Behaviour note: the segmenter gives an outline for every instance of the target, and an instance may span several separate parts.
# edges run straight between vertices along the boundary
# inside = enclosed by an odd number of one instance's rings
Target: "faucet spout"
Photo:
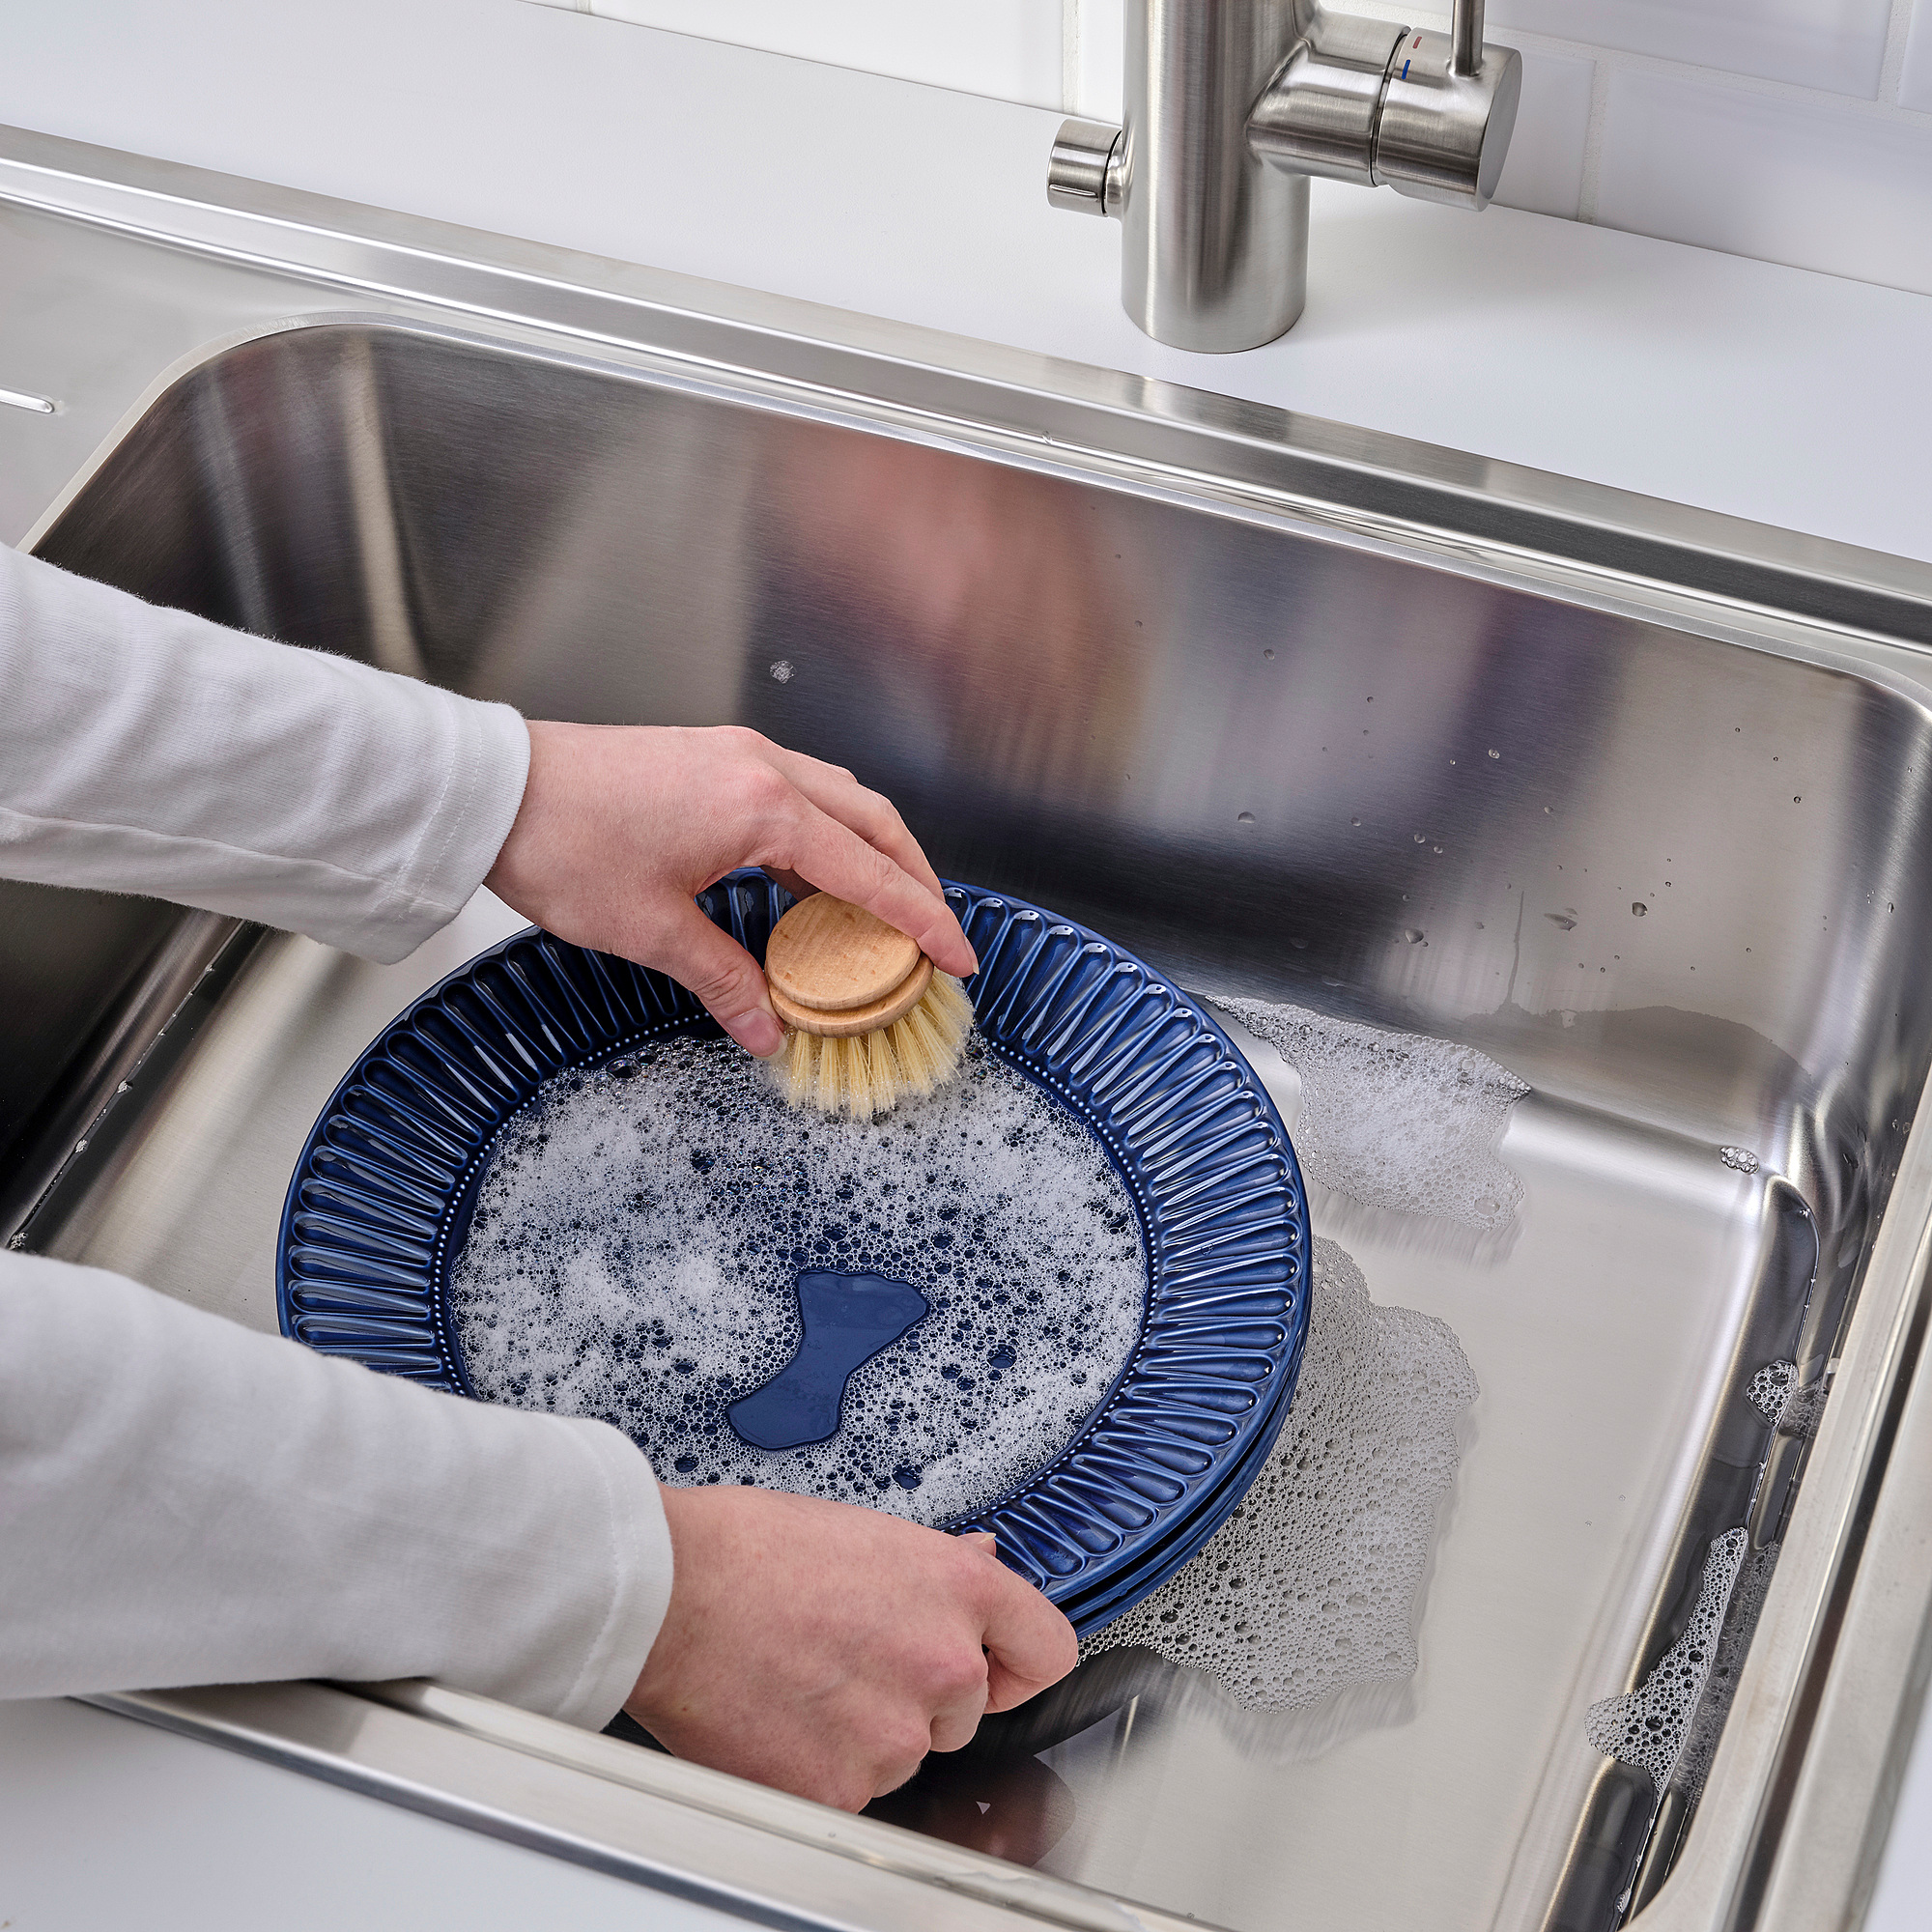
[[[1253,346],[1283,333],[1300,316],[1305,297],[1308,199],[1307,177],[1268,166],[1250,149],[1246,121],[1264,83],[1294,47],[1309,0],[1125,0],[1124,132],[1121,156],[1123,303],[1135,323],[1157,341],[1214,354]]]
[[[1208,354],[1242,351],[1275,340],[1297,321],[1305,301],[1309,177],[1318,175],[1481,211],[1492,196],[1516,117],[1521,64],[1516,51],[1483,43],[1483,0],[1457,0],[1448,36],[1324,9],[1317,0],[1125,0],[1124,126],[1068,121],[1054,145],[1048,194],[1054,207],[1117,217],[1123,224],[1122,302],[1137,325],[1160,342]]]

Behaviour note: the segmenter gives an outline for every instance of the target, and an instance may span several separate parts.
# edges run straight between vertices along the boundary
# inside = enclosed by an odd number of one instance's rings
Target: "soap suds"
[[[1754,1372],[1747,1386],[1747,1399],[1775,1429],[1779,1422],[1787,1401],[1796,1384],[1797,1374],[1796,1365],[1783,1359],[1766,1365]]]
[[[1299,1074],[1303,1098],[1293,1137],[1296,1153],[1308,1178],[1367,1207],[1435,1216],[1489,1233],[1513,1223],[1522,1200],[1521,1182],[1495,1151],[1512,1105],[1530,1091],[1526,1083],[1473,1048],[1338,1020],[1297,1008],[1242,998],[1216,998],[1213,1003],[1250,1033],[1275,1046]]]
[[[1361,1269],[1335,1242],[1314,1243],[1310,1326],[1297,1386],[1280,1437],[1245,1497],[1194,1559],[1089,1642],[1084,1653],[1142,1644],[1171,1661],[1211,1672],[1250,1712],[1310,1712],[1361,1688],[1406,1681],[1415,1670],[1421,1594],[1441,1503],[1460,1463],[1456,1424],[1479,1389],[1454,1332],[1434,1317],[1371,1302]]]
[[[1683,1634],[1661,1658],[1634,1691],[1595,1702],[1586,1716],[1586,1735],[1594,1747],[1646,1772],[1660,1797],[1668,1788],[1694,1802],[1702,1793],[1777,1562],[1780,1545],[1750,1548],[1747,1530],[1740,1525],[1723,1533],[1710,1544],[1697,1603]],[[1829,1374],[1801,1388],[1795,1364],[1780,1359],[1756,1370],[1747,1385],[1747,1398],[1779,1434],[1804,1438],[1812,1435],[1829,1386]]]
[[[1747,1387],[1747,1398],[1780,1435],[1806,1439],[1814,1435],[1830,1386],[1830,1369],[1808,1385],[1800,1386],[1796,1364],[1781,1360],[1767,1365],[1754,1372]]]
[[[1675,1781],[1717,1659],[1727,1611],[1747,1553],[1747,1532],[1741,1527],[1724,1532],[1710,1545],[1698,1601],[1681,1636],[1662,1656],[1635,1690],[1593,1703],[1586,1717],[1586,1735],[1593,1747],[1647,1772],[1660,1795]],[[1718,1713],[1716,1729],[1721,1730],[1722,1713]],[[1738,1657],[1749,1638],[1747,1631]]]
[[[1713,1664],[1671,1776],[1671,1785],[1692,1801],[1700,1797],[1736,1692],[1739,1677],[1763,1607],[1781,1547],[1774,1544],[1746,1551],[1733,1583]]]
[[[552,1082],[499,1135],[449,1288],[456,1338],[471,1384],[486,1401],[611,1421],[638,1441],[668,1483],[747,1483],[860,1502],[935,1526],[984,1507],[1065,1448],[1126,1363],[1143,1322],[1148,1277],[1133,1204],[1095,1139],[1062,1106],[975,1040],[960,1078],[939,1094],[866,1123],[789,1110],[754,1061],[728,1042],[685,1037]],[[826,1441],[770,1453],[740,1440],[724,1412],[784,1367],[800,1341],[795,1277],[806,1268],[872,1272],[911,1285],[931,1312],[850,1377],[839,1433]]]

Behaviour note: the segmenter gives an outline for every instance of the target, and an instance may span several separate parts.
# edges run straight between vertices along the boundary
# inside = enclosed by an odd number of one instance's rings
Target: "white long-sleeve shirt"
[[[485,1406],[417,1387],[246,1329],[105,1272],[0,1253],[0,1697],[290,1677],[432,1677],[589,1726],[610,1720],[639,1673],[669,1599],[670,1547],[654,1476],[637,1447],[609,1426]],[[528,735],[518,714],[321,653],[271,643],[127,596],[0,546],[0,877],[147,895],[285,926],[379,961],[399,960],[462,908],[495,862],[527,776]]]

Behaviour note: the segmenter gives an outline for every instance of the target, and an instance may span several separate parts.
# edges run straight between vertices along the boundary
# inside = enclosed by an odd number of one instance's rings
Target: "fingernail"
[[[762,1060],[774,1057],[783,1048],[783,1030],[770,1008],[760,1007],[735,1018],[721,1020],[729,1036],[750,1053]]]

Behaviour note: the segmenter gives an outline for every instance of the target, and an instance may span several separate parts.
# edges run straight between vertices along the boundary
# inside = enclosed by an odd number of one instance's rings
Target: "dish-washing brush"
[[[974,1018],[972,1005],[957,980],[937,972],[917,942],[857,906],[821,892],[798,901],[776,923],[768,941],[765,967],[773,1007],[788,1032],[783,1050],[769,1064],[789,1102],[868,1120],[908,1095],[926,1095],[955,1071]]]

